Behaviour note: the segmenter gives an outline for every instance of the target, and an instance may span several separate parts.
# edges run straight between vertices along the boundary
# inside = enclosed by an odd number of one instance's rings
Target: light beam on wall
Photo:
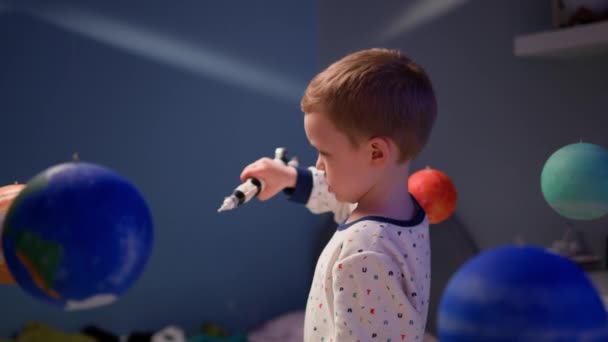
[[[25,8],[25,12],[43,20],[68,30],[127,51],[131,53],[199,75],[215,79],[236,86],[263,93],[283,100],[298,101],[303,93],[305,86],[273,71],[251,64],[197,43],[190,43],[175,37],[141,28],[131,24],[103,16],[99,14],[69,7],[47,6]]]
[[[413,1],[411,5],[407,6],[401,14],[383,30],[379,36],[379,40],[386,41],[395,38],[412,30],[430,21],[435,18],[447,13],[455,8],[464,4],[467,0],[416,0],[418,1]]]

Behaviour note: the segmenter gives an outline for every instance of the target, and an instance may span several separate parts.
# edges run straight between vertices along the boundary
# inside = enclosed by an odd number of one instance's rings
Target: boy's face
[[[353,146],[347,136],[336,129],[333,123],[323,113],[312,112],[304,114],[304,125],[306,134],[310,143],[318,152],[316,168],[325,171],[325,176],[329,187],[329,191],[333,193],[339,201],[353,203],[357,202],[367,190],[372,180],[368,153],[365,144],[360,144],[357,148]]]

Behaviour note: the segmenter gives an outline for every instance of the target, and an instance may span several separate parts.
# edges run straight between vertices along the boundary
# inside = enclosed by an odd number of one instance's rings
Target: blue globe
[[[601,217],[608,213],[608,151],[600,146],[588,143],[573,143],[565,146],[554,152],[546,161],[541,174],[541,190],[546,201],[558,214],[569,219],[582,220],[593,220]]]
[[[71,162],[52,167],[35,176],[19,194],[7,212],[2,231],[2,243],[5,259],[11,273],[21,288],[34,297],[70,310],[87,309],[111,303],[134,284],[144,269],[150,255],[153,243],[153,222],[147,204],[137,189],[124,178],[108,168],[84,162]]]
[[[599,295],[591,282],[581,268],[569,260],[539,247],[527,246],[506,246],[484,252],[467,262],[452,276],[445,289],[439,305],[438,322],[438,332],[440,341],[592,341],[608,341],[608,326],[606,310]]]

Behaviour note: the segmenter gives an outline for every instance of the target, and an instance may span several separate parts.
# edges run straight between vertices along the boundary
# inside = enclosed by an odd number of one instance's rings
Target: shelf
[[[514,55],[520,57],[572,57],[594,55],[608,52],[608,21],[604,21],[595,23],[559,29],[552,31],[542,32],[517,36],[514,40]]]

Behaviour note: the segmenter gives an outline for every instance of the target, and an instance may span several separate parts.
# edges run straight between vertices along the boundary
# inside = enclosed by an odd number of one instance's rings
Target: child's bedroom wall
[[[519,237],[523,242],[549,246],[553,241],[562,237],[566,224],[545,202],[540,189],[540,174],[545,161],[554,151],[564,145],[584,140],[608,148],[608,81],[608,55],[571,59],[519,58],[513,55],[513,40],[516,35],[551,29],[551,1],[507,0],[386,1],[371,6],[367,0],[334,0],[320,2],[320,52],[321,67],[353,51],[373,47],[396,48],[411,56],[427,70],[435,86],[439,105],[439,116],[430,143],[414,166],[413,172],[428,165],[446,172],[456,184],[459,194],[456,214],[449,220],[431,228],[432,248],[432,287],[428,325],[430,331],[436,331],[436,313],[443,289],[452,274],[480,248],[485,249],[515,242]],[[608,217],[592,222],[581,222],[574,225],[582,230],[595,253],[604,258]]]
[[[35,300],[16,287],[1,285],[0,337],[9,336],[29,320],[41,320],[61,329],[76,330],[89,323],[119,333],[178,325],[192,332],[205,320],[223,324],[232,330],[247,330],[268,319],[304,307],[316,256],[324,239],[328,238],[327,221],[280,197],[265,203],[254,202],[233,212],[215,213],[222,200],[237,184],[241,167],[261,156],[271,156],[276,146],[285,145],[307,165],[315,160],[303,131],[299,99],[309,79],[326,64],[354,50],[376,46],[399,48],[419,61],[431,75],[438,94],[440,116],[430,144],[414,168],[429,165],[446,171],[456,183],[460,196],[456,215],[433,234],[433,282],[432,314],[447,277],[477,248],[461,233],[459,246],[453,232],[466,229],[482,249],[511,242],[518,236],[529,242],[548,245],[562,234],[565,222],[548,208],[540,192],[540,172],[545,159],[558,147],[581,139],[608,147],[606,109],[608,105],[607,56],[558,60],[514,58],[513,36],[550,28],[550,1],[505,0],[389,1],[336,0],[316,2],[258,2],[144,1],[0,1],[0,115],[2,119],[0,185],[26,180],[46,167],[69,160],[76,151],[81,159],[109,166],[130,179],[147,198],[156,223],[156,242],[147,270],[133,288],[114,305],[90,311],[62,312]],[[602,253],[607,220],[581,224],[596,253]],[[435,316],[428,319],[433,331]]]
[[[368,1],[335,0],[320,2],[320,49],[322,66],[352,51],[377,46],[396,48],[411,56],[429,72],[436,89],[439,106],[439,116],[430,144],[416,164],[413,172],[428,165],[446,171],[455,182],[459,192],[457,215],[482,249],[513,242],[520,237],[524,242],[548,245],[562,236],[567,223],[546,204],[540,189],[540,174],[545,161],[558,148],[581,140],[608,148],[608,136],[605,129],[608,125],[608,55],[559,59],[514,57],[513,40],[517,35],[551,29],[551,1],[507,0],[383,1],[381,6],[370,6]],[[595,252],[603,258],[608,227],[608,217],[597,221],[575,223],[575,227],[582,229]],[[433,258],[448,257],[450,252],[433,250]]]
[[[238,185],[242,167],[262,156],[272,157],[276,146],[285,146],[305,164],[314,162],[314,154],[305,137],[299,100],[309,79],[318,71],[317,2],[249,1],[67,1],[0,1],[0,114],[2,119],[0,185],[23,182],[49,166],[70,160],[76,151],[82,160],[102,164],[124,175],[143,192],[152,211],[156,230],[155,246],[146,271],[133,288],[113,305],[90,311],[63,312],[31,298],[17,287],[0,285],[0,336],[6,337],[17,331],[27,320],[39,320],[64,330],[76,330],[90,323],[120,334],[144,329],[156,330],[173,323],[191,331],[206,321],[222,324],[232,331],[245,331],[264,321],[305,305],[319,242],[323,220],[280,197],[265,203],[253,202],[237,210],[220,214],[216,212],[224,197]]]

